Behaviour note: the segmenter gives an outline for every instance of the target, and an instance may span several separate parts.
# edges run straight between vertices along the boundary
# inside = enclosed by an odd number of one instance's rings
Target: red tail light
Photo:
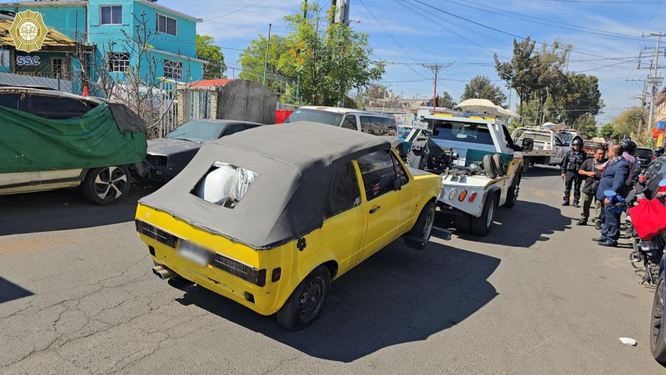
[[[641,183],[645,183],[646,181],[646,176],[644,175],[640,175],[639,178],[639,182]]]
[[[470,196],[468,200],[469,200],[470,203],[474,201],[476,198],[478,194],[475,192],[473,192]]]

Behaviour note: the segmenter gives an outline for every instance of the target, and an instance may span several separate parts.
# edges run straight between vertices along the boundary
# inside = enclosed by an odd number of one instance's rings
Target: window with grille
[[[59,76],[62,79],[70,79],[71,75],[71,60],[68,58],[51,58],[51,68],[52,74],[54,78]]]
[[[179,80],[183,79],[183,63],[181,62],[164,59],[164,77]]]
[[[175,36],[177,35],[177,19],[173,18],[159,14],[156,14],[156,30],[161,33],[164,33]]]
[[[109,71],[114,72],[119,72],[124,73],[128,71],[130,67],[130,62],[129,53],[109,53]]]
[[[122,24],[122,5],[114,5],[112,6],[100,6],[100,24],[105,25]]]

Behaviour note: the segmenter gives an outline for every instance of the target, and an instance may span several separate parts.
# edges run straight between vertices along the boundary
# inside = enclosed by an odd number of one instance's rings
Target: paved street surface
[[[311,374],[316,373],[443,374],[658,374],[666,371],[651,359],[647,330],[654,289],[641,285],[627,261],[629,248],[605,249],[589,241],[597,234],[593,227],[575,227],[579,209],[560,206],[562,184],[556,169],[534,169],[523,179],[519,201],[513,210],[499,209],[497,225],[486,239],[455,234],[450,242],[437,240],[421,252],[406,248],[400,239],[336,281],[322,317],[309,329],[291,334],[278,327],[275,317],[263,317],[199,287],[189,287],[159,280],[150,270],[152,263],[133,226],[135,200],[153,190],[140,185],[129,199],[113,207],[92,206],[75,193],[65,191],[0,198],[0,374],[152,373],[157,374]],[[636,348],[620,344],[619,337],[632,337],[638,341]]]

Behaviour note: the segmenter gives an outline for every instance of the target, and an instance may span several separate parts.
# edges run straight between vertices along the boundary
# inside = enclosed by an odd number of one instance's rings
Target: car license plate
[[[213,256],[212,252],[185,240],[181,240],[177,250],[177,254],[181,257],[201,266],[202,267],[206,267],[211,261]]]

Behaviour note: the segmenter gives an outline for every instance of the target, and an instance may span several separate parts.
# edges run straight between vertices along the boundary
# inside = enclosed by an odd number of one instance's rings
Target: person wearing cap
[[[614,207],[614,203],[618,201],[618,197],[625,198],[629,191],[629,187],[626,183],[630,173],[631,167],[629,163],[626,159],[622,157],[624,150],[621,144],[614,143],[608,148],[608,159],[602,172],[596,194],[598,200],[603,201],[602,216],[603,225],[600,237],[592,239],[603,246],[616,247],[619,236],[621,210],[619,211]]]
[[[580,208],[579,204],[581,191],[582,176],[578,173],[583,163],[587,156],[583,148],[583,140],[579,137],[575,137],[571,143],[571,150],[567,152],[562,161],[561,168],[561,176],[565,183],[565,188],[562,206],[570,206],[570,201],[572,186],[573,184],[574,206]]]
[[[622,156],[630,165],[630,173],[625,183],[630,186],[634,183],[638,176],[640,170],[639,163],[634,155],[637,148],[637,144],[630,139],[626,139],[622,142],[622,146],[624,150]]]
[[[584,161],[578,173],[581,175],[584,180],[582,188],[583,200],[583,208],[580,221],[576,225],[587,225],[590,213],[590,208],[593,201],[596,201],[595,208],[595,217],[598,216],[601,206],[601,201],[595,199],[596,189],[599,183],[601,176],[602,167],[605,160],[605,148],[600,146],[594,149],[594,157]]]

